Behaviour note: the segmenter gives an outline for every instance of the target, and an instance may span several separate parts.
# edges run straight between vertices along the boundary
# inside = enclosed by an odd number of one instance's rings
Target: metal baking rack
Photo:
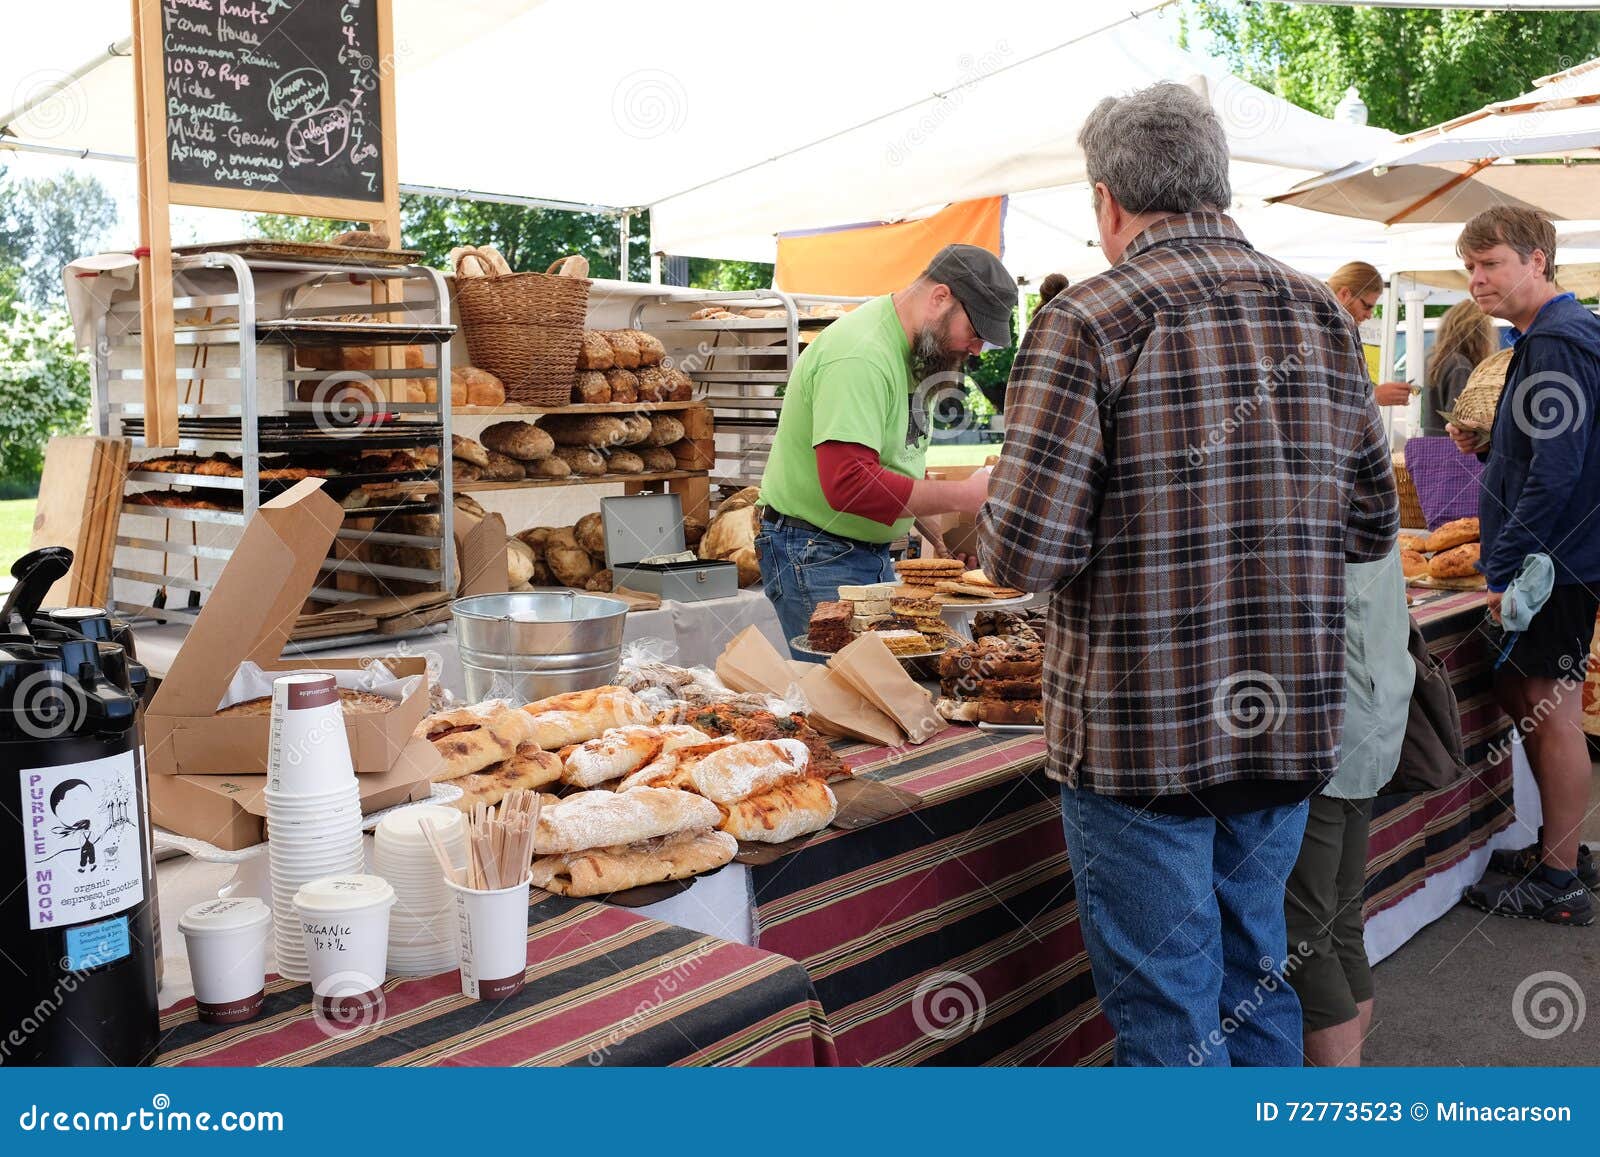
[[[125,481],[125,495],[156,488],[203,495],[238,507],[224,511],[123,503],[107,605],[124,614],[193,622],[244,526],[259,505],[295,483],[259,477],[263,468],[286,464],[329,468],[325,487],[344,504],[359,488],[382,486],[364,505],[348,504],[335,555],[324,563],[314,599],[336,604],[392,593],[391,582],[407,588],[449,590],[453,577],[451,452],[449,295],[442,274],[422,266],[375,266],[214,253],[174,255],[173,304],[181,396],[177,445],[145,450],[138,290],[121,291],[98,322],[93,363],[96,423],[100,435],[129,437],[136,452]],[[422,346],[424,366],[385,368],[357,371],[309,369],[296,365],[297,349]],[[178,453],[237,456],[239,469],[233,476],[139,470],[139,461]],[[296,394],[301,383],[353,381],[368,383],[377,399],[367,403],[303,401]],[[440,464],[409,470],[361,469],[362,452],[435,449]],[[364,549],[379,544],[437,550],[438,566],[402,567],[372,562]],[[440,513],[441,533],[420,535],[385,529],[391,518]],[[435,402],[385,401],[406,379],[434,379]],[[339,646],[352,639],[315,639],[318,646]]]
[[[667,347],[669,359],[697,381],[697,400],[713,409],[717,435],[717,461],[711,482],[730,488],[758,484],[764,471],[783,402],[782,393],[794,365],[808,341],[836,318],[808,316],[817,306],[861,304],[866,298],[793,294],[771,289],[724,293],[706,291],[700,295],[671,294],[640,298],[632,307],[630,326],[656,334]],[[733,310],[757,309],[784,310],[782,318],[689,319],[687,315],[713,305]]]

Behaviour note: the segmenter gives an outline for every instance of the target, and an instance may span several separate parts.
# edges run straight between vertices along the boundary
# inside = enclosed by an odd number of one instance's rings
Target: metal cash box
[[[601,504],[606,562],[613,574],[613,587],[624,587],[679,601],[690,602],[735,596],[739,591],[738,568],[733,562],[697,559],[675,562],[646,562],[642,560],[682,554],[687,551],[680,497],[676,494],[603,497]]]

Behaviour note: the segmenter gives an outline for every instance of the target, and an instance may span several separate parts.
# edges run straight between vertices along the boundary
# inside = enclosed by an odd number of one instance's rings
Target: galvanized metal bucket
[[[526,702],[566,692],[588,689],[611,682],[617,674],[627,606],[623,600],[565,590],[482,594],[453,601],[452,611],[467,693],[470,701],[505,697]]]

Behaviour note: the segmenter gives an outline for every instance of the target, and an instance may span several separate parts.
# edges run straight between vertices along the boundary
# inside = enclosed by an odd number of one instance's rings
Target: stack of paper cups
[[[467,826],[464,814],[456,809],[425,804],[396,810],[380,822],[375,833],[374,872],[391,884],[398,898],[389,920],[388,969],[392,974],[406,976],[430,976],[455,970],[458,963],[454,931],[455,909],[441,868],[422,831],[421,824],[426,820],[442,843],[454,867],[464,867],[467,862]]]
[[[352,874],[311,881],[297,891],[293,903],[301,927],[317,1015],[322,1021],[346,1029],[365,1029],[382,1017],[383,1006],[382,988],[386,973],[389,914],[395,902],[395,892],[384,879],[372,875]]]
[[[287,675],[274,682],[266,801],[269,862],[273,894],[275,956],[279,973],[288,979],[305,980],[310,977],[301,922],[294,906],[294,895],[310,880],[362,872],[364,865],[359,787],[353,769],[335,678],[325,674]]]

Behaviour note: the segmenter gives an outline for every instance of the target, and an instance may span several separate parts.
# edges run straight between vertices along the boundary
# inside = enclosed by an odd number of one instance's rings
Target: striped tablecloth
[[[1423,885],[1427,876],[1454,865],[1510,824],[1514,816],[1512,804],[1512,767],[1508,748],[1511,724],[1494,700],[1491,688],[1491,641],[1485,629],[1484,592],[1462,592],[1437,596],[1411,610],[1433,654],[1443,662],[1454,687],[1460,711],[1465,754],[1473,774],[1456,785],[1431,793],[1380,796],[1374,808],[1367,880],[1367,915],[1391,906]]]
[[[594,1065],[834,1065],[837,1060],[829,1027],[810,980],[794,962],[767,952],[718,940],[604,905],[550,896],[529,908],[528,981],[520,995],[498,1003],[470,1001],[460,995],[457,973],[416,980],[389,980],[381,1013],[359,1031],[340,1032],[311,1014],[309,985],[278,979],[270,980],[262,1018],[221,1030],[196,1023],[192,998],[163,1013],[160,1065],[256,1066],[283,1065],[427,1066]]]
[[[789,857],[753,871],[759,946],[800,961],[812,974],[844,1064],[1090,1064],[1109,1061],[1112,1033],[1099,1011],[1080,934],[1055,785],[1042,775],[1043,740],[952,727],[918,749],[846,748],[846,757],[861,774],[917,791],[927,803],[910,815],[854,832],[829,831]],[[1489,839],[1511,821],[1511,761],[1502,757],[1510,725],[1492,701],[1482,622],[1483,594],[1439,594],[1413,612],[1456,687],[1472,777],[1451,788],[1427,794],[1381,797],[1376,808],[1368,882],[1369,912],[1391,905]]]
[[[1037,736],[995,736],[967,727],[951,727],[918,748],[845,748],[844,755],[860,774],[918,792],[926,802],[913,812],[854,832],[827,831],[794,854],[752,871],[759,946],[798,960],[813,977],[844,1064],[1056,1064],[1104,1062],[1109,1056],[1111,1033],[1099,1011],[1077,922],[1077,908],[1062,833],[1057,790],[1041,773],[1045,742]]]

